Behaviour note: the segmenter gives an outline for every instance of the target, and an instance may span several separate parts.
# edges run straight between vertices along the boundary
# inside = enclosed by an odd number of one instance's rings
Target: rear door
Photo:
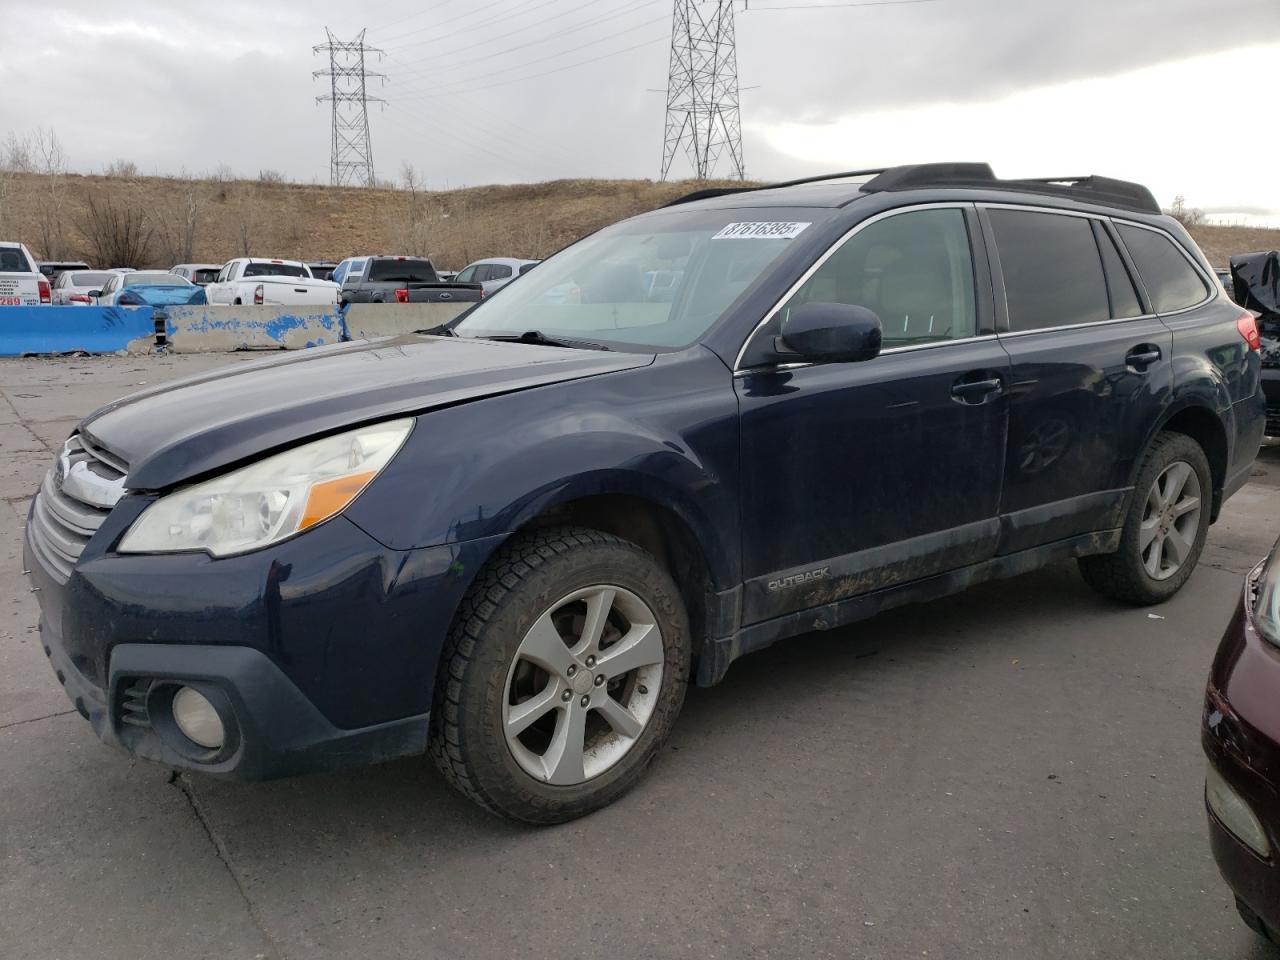
[[[832,250],[752,337],[740,357],[735,382],[740,402],[742,465],[743,619],[751,623],[983,561],[994,555],[999,529],[997,515],[1005,445],[1008,360],[994,334],[990,288],[977,220],[972,205],[957,203],[894,211],[864,222]],[[771,343],[788,308],[810,301],[864,305],[881,316],[884,334],[882,354],[868,362],[772,365],[752,359],[759,343]]]
[[[996,300],[1000,338],[1012,360],[1009,430],[1001,508],[1003,528],[999,551],[1004,554],[1071,537],[1119,527],[1132,471],[1149,434],[1170,400],[1173,336],[1140,295],[1106,218],[1065,211],[1006,205],[981,206],[997,288]]]

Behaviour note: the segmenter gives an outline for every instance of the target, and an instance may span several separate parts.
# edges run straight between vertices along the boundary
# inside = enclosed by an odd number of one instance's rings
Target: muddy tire
[[[1119,547],[1115,553],[1081,558],[1078,562],[1083,579],[1098,592],[1126,603],[1148,605],[1162,602],[1175,595],[1191,575],[1203,548],[1209,524],[1212,499],[1212,479],[1208,461],[1201,447],[1190,436],[1168,432],[1158,435],[1148,451],[1137,477],[1122,529]]]
[[[687,616],[677,587],[663,568],[643,549],[618,537],[585,528],[563,527],[519,535],[498,551],[466,594],[443,650],[432,709],[429,753],[449,784],[490,812],[529,823],[546,824],[571,820],[611,803],[637,782],[669,734],[684,701],[691,656]]]

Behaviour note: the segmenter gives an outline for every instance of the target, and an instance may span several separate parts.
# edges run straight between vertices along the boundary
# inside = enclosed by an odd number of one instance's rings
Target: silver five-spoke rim
[[[1157,580],[1167,579],[1179,571],[1189,558],[1197,537],[1202,506],[1200,481],[1194,469],[1186,461],[1176,461],[1167,466],[1157,477],[1148,494],[1140,530],[1139,542],[1142,561],[1148,575]]]
[[[572,785],[597,777],[618,763],[640,737],[653,714],[662,680],[664,645],[657,619],[647,604],[630,591],[616,585],[596,585],[575,591],[553,604],[537,618],[520,643],[507,676],[502,721],[506,741],[519,766],[536,779],[556,785]]]

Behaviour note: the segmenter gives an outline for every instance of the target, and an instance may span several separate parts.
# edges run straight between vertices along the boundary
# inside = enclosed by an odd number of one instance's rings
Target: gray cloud
[[[379,174],[394,177],[405,160],[436,186],[567,177],[654,177],[660,164],[663,96],[645,90],[665,86],[668,50],[665,41],[671,0],[478,0],[427,5],[405,1],[370,9],[335,0],[274,4],[229,0],[214,7],[185,0],[55,0],[45,3],[10,0],[13,22],[39,22],[39,31],[0,34],[0,89],[26,95],[6,103],[2,125],[22,132],[43,124],[59,131],[74,167],[92,171],[119,157],[134,160],[144,172],[205,171],[224,163],[249,176],[271,167],[303,181],[328,179],[328,110],[313,103],[322,86],[310,72],[325,65],[310,52],[327,24],[344,37],[368,24],[372,40],[386,47],[389,107],[370,116]],[[737,16],[742,84],[744,115],[752,123],[825,122],[857,112],[992,99],[1033,86],[1110,75],[1138,67],[1280,38],[1280,5],[1274,0],[1078,0],[1065,4],[1019,0],[942,0],[914,5],[823,11],[755,9]],[[747,138],[748,171],[759,176],[788,176],[798,164]],[[1132,111],[1135,136],[1144,136],[1141,104],[1081,104],[1081,109]],[[1224,119],[1232,101],[1231,77],[1222,77],[1223,91]],[[562,69],[600,55],[598,63]]]

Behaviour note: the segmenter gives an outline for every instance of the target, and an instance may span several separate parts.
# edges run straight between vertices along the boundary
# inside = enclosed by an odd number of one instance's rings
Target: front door
[[[750,342],[735,380],[740,402],[742,463],[743,621],[748,624],[979,562],[993,556],[1000,531],[997,516],[1006,439],[1008,359],[995,337],[985,256],[974,257],[972,238],[979,235],[975,212],[966,204],[897,211],[867,221],[837,245],[751,340],[774,336],[787,309],[806,302],[836,302],[870,307],[881,318],[885,336],[881,355],[866,362],[816,365],[754,365]]]

